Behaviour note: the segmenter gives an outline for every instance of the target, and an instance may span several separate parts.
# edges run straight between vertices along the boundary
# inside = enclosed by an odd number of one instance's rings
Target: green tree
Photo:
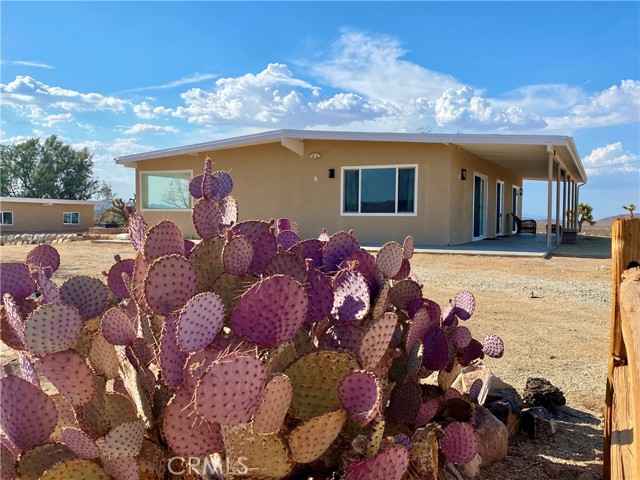
[[[585,203],[578,203],[578,231],[581,232],[583,223],[587,222],[589,225],[593,225],[596,223],[593,219],[593,208],[589,204]]]
[[[99,193],[104,189],[105,184],[94,178],[92,156],[87,149],[77,150],[58,140],[56,136],[50,136],[43,143],[38,139],[31,139],[21,143],[10,145],[1,145],[0,150],[0,193],[4,196],[8,196],[42,198],[42,197],[77,200],[86,200]]]
[[[632,218],[633,220],[634,216],[635,204],[631,203],[628,206],[624,205],[621,207],[624,209],[628,211],[629,211],[630,218]]]

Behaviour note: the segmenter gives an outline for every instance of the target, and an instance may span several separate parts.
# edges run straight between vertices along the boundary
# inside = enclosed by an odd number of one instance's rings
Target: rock
[[[123,233],[115,235],[117,236],[114,237],[119,240],[130,240],[130,238],[129,233]]]
[[[482,460],[481,466],[485,466],[501,460],[507,456],[509,436],[506,426],[499,420],[485,407],[478,405],[475,411],[474,418],[474,426],[479,442],[478,453]]]
[[[524,403],[532,407],[539,406],[543,407],[551,412],[555,412],[557,406],[561,406],[567,403],[562,391],[543,378],[528,378],[522,396]]]
[[[545,438],[554,435],[557,431],[557,422],[549,412],[543,407],[538,406],[529,408],[522,411],[521,422],[522,429],[531,437],[538,439]]]
[[[54,240],[58,238],[58,234],[54,233],[52,234],[51,235],[51,239]]]
[[[503,388],[490,391],[484,405],[487,409],[506,426],[509,433],[510,438],[517,434],[520,429],[520,414],[522,410],[522,399],[513,387]]]
[[[461,466],[457,466],[458,470],[464,478],[471,480],[476,479],[480,477],[480,468],[483,463],[482,457],[477,453],[472,461],[466,464]]]
[[[30,235],[28,234],[22,234],[21,238],[23,241],[27,241],[30,240]]]

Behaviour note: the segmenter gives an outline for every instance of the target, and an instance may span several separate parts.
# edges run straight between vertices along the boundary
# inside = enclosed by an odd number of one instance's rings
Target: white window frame
[[[5,226],[13,226],[14,224],[14,215],[13,211],[0,211],[0,225]],[[4,215],[4,213],[10,213],[11,215],[11,223],[3,223]]]
[[[512,213],[521,218],[520,209],[521,211],[521,198],[519,192],[521,187],[516,185],[512,185],[512,189],[511,202],[512,203],[511,207],[513,210],[513,194],[515,191],[516,199],[516,211]],[[511,233],[516,235],[517,231],[517,227],[516,223],[514,219],[512,219],[512,229]]]
[[[75,211],[66,211],[64,212],[63,213],[63,225],[80,225],[80,216],[79,212]],[[64,219],[66,214],[68,214],[71,216],[71,220],[73,220],[73,213],[77,214],[78,222],[72,222],[74,221],[69,222],[65,222]]]
[[[376,165],[354,166],[345,166],[341,167],[340,206],[340,216],[371,216],[375,217],[390,216],[414,217],[418,215],[418,164],[396,164],[394,165]],[[397,211],[398,187],[398,169],[409,168],[414,168],[415,172],[414,177],[414,212],[378,213],[344,212],[344,188],[345,170],[359,170],[359,175],[358,192],[359,196],[358,201],[358,209],[361,210],[361,196],[362,190],[361,171],[365,169],[386,169],[391,168],[396,169],[396,188],[395,193],[396,209]]]
[[[488,223],[489,219],[488,210],[488,193],[489,187],[488,176],[484,174],[478,172],[474,172],[473,175],[472,212],[471,233],[472,237],[472,241],[482,240],[487,238],[488,230]],[[484,235],[478,236],[479,237],[474,236],[475,208],[474,210],[475,194],[475,176],[483,179],[485,183],[484,202],[485,207],[484,210],[484,222],[485,230]]]
[[[495,232],[496,236],[505,236],[505,225],[507,216],[505,213],[505,204],[504,200],[505,194],[505,183],[503,180],[497,179],[496,184],[496,202],[498,202],[496,205],[496,217],[497,217],[498,210],[501,206],[502,214],[502,218],[500,224],[500,229]],[[497,194],[498,185],[501,185],[502,193],[501,197],[502,198],[498,199]],[[494,217],[494,220],[497,220],[497,218]]]
[[[139,178],[140,200],[140,211],[151,212],[190,212],[193,206],[193,198],[189,192],[189,200],[190,208],[161,209],[147,208],[143,208],[144,201],[143,197],[142,182],[142,176],[145,175],[164,174],[171,173],[187,173],[190,175],[190,179],[193,179],[193,170],[186,169],[182,170],[167,170],[139,171]]]

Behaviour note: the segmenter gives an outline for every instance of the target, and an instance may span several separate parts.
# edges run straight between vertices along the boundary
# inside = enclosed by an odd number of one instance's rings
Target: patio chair
[[[516,223],[516,235],[523,233],[531,233],[535,236],[537,232],[537,221],[530,219],[526,220],[522,220],[514,214],[513,217]]]

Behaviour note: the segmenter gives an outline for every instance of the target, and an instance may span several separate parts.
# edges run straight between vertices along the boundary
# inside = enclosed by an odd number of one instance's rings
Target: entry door
[[[518,215],[519,199],[519,187],[513,185],[512,190],[512,211],[514,215]],[[515,234],[517,232],[517,228],[515,220],[512,216],[512,234]]]
[[[486,238],[487,214],[487,178],[478,174],[474,174],[474,200],[473,235],[474,240]]]
[[[496,190],[496,236],[504,235],[504,182],[499,180],[497,181]]]

